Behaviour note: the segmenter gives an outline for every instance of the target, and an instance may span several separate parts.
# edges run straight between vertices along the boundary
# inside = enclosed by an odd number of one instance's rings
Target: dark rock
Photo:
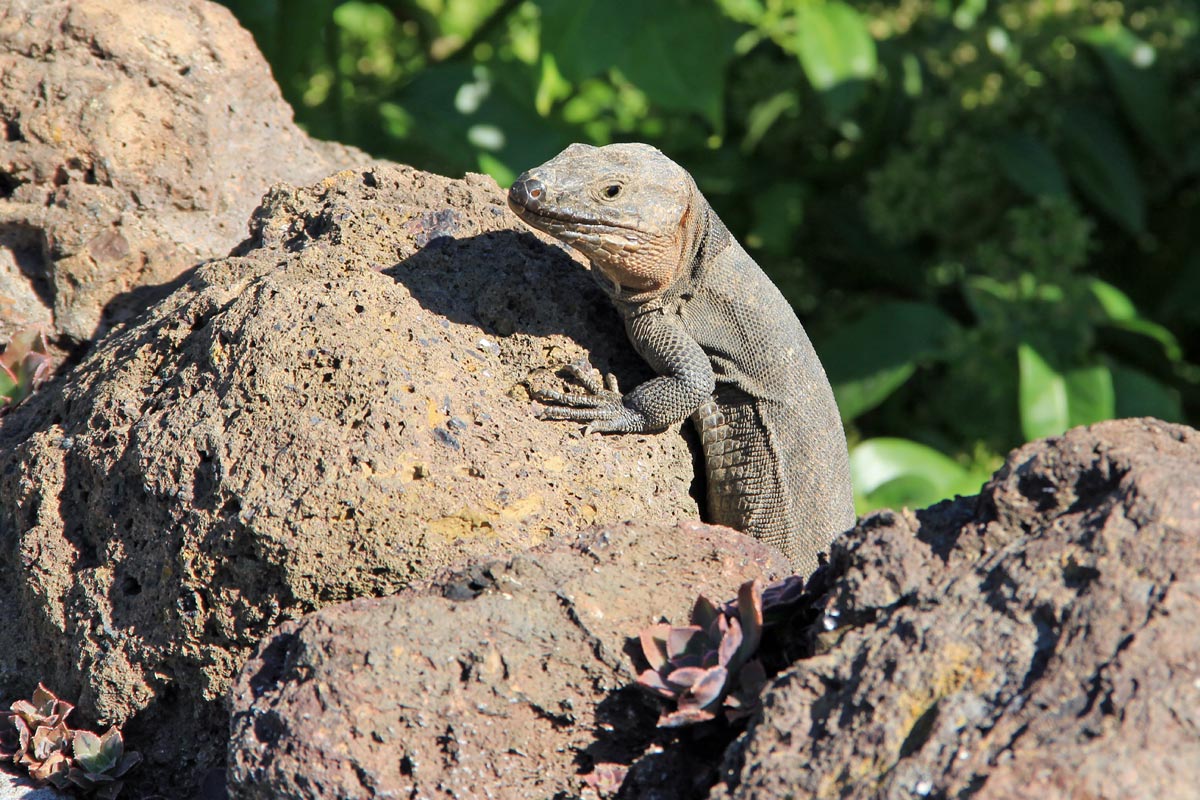
[[[476,175],[460,181],[380,164],[340,173],[309,190],[277,185],[254,215],[251,237],[234,257],[209,263],[138,321],[111,334],[79,367],[0,419],[0,605],[8,614],[0,632],[0,696],[27,696],[39,679],[79,705],[79,722],[126,724],[131,746],[147,755],[145,774],[189,779],[223,763],[227,724],[223,698],[244,657],[271,627],[336,601],[394,593],[463,558],[503,555],[600,521],[695,519],[692,454],[680,434],[581,438],[579,425],[538,421],[522,384],[532,369],[560,366],[586,353],[634,382],[644,373],[610,305],[579,263],[522,230],[493,180]],[[417,244],[431,221],[444,229],[452,209],[455,234]]]
[[[252,38],[223,6],[200,0],[92,0],[70,3],[10,0],[0,5],[0,347],[20,328],[33,324],[76,344],[141,310],[155,293],[138,289],[168,282],[202,259],[223,256],[246,235],[245,221],[268,187],[277,182],[309,183],[341,167],[367,161],[353,148],[313,141],[298,129]]]
[[[522,798],[578,795],[595,765],[632,760],[656,741],[657,707],[644,693],[627,687],[635,677],[627,652],[627,637],[662,618],[686,617],[698,591],[722,599],[734,595],[740,582],[756,576],[780,577],[787,573],[787,560],[770,549],[728,529],[691,523],[678,526],[630,524],[589,532],[575,542],[548,545],[503,562],[486,562],[393,597],[352,601],[282,625],[255,651],[234,686],[230,771],[231,796],[242,800],[298,798],[467,797]],[[686,785],[691,775],[674,773],[669,777]]]
[[[1103,423],[1015,450],[979,496],[943,503],[918,513],[875,513],[837,543],[831,556],[835,581],[823,607],[832,630],[821,635],[822,654],[799,662],[781,676],[764,698],[765,712],[730,755],[729,797],[747,800],[799,796],[826,798],[1154,798],[1194,796],[1200,783],[1200,611],[1200,433],[1182,426],[1143,419]]]

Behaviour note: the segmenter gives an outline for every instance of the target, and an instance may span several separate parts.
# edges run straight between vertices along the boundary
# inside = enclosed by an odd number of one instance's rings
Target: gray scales
[[[588,422],[588,432],[633,433],[660,431],[691,416],[701,436],[705,456],[709,518],[749,534],[783,550],[798,571],[810,575],[833,538],[855,524],[846,440],[831,388],[815,351],[789,303],[718,218],[688,172],[650,145],[632,143],[595,147],[575,143],[548,162],[519,176],[509,191],[508,204],[524,222],[565,242],[589,258],[594,274],[619,311],[634,347],[659,376],[622,395],[614,379],[578,363],[567,369],[588,393],[537,392],[534,397],[547,404],[544,417]]]

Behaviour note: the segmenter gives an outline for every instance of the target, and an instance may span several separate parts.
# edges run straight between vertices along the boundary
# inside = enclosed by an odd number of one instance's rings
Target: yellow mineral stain
[[[533,494],[518,500],[500,509],[499,516],[503,519],[509,521],[521,520],[540,512],[544,506],[544,498],[539,494]]]
[[[598,514],[598,508],[589,504],[582,504],[577,509],[578,516],[584,525],[590,525],[595,522]]]
[[[428,531],[450,541],[474,535],[482,528],[493,528],[493,518],[486,513],[464,507],[461,511],[428,522]]]

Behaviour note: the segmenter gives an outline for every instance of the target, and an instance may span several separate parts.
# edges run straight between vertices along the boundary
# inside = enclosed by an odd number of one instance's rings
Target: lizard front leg
[[[573,363],[568,369],[588,394],[571,394],[549,391],[535,392],[535,399],[550,403],[542,411],[542,418],[571,420],[589,423],[584,433],[634,433],[659,431],[684,420],[697,408],[711,398],[715,385],[715,377],[708,357],[700,346],[683,328],[677,316],[650,312],[627,321],[627,333],[641,355],[660,376],[640,385],[627,394],[622,395],[613,376],[606,376],[602,383],[597,371]]]

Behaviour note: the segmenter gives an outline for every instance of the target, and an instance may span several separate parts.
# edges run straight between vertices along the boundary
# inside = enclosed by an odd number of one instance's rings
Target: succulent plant
[[[599,797],[613,797],[618,794],[629,770],[629,766],[617,763],[607,762],[595,763],[592,771],[582,776],[583,783],[594,791]]]
[[[49,783],[62,790],[73,789],[85,795],[102,800],[113,800],[121,790],[123,783],[118,779],[142,760],[140,754],[134,751],[126,753],[121,732],[114,725],[103,736],[87,731],[69,729],[65,721],[75,706],[62,700],[39,683],[31,701],[18,700],[0,714],[11,719],[14,728],[0,742],[0,754],[25,767],[32,779],[40,785]]]
[[[52,364],[44,334],[36,329],[27,329],[14,335],[0,356],[0,412],[17,404],[30,395],[39,383],[43,382],[49,375]]]
[[[720,605],[701,595],[694,605],[689,626],[677,626],[661,623],[642,631],[639,637],[642,651],[650,667],[639,675],[636,684],[656,695],[676,702],[675,710],[663,713],[658,721],[658,727],[676,727],[715,719],[721,712],[729,722],[748,716],[756,710],[767,676],[761,661],[754,657],[761,641],[766,613],[768,622],[781,618],[801,597],[805,581],[794,576],[763,589],[759,580],[746,582],[740,588],[736,599]]]

